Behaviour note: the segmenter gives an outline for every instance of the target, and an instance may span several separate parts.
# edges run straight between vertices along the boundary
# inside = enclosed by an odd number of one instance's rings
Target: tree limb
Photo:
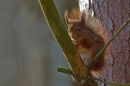
[[[108,41],[98,54],[95,56],[94,60],[89,66],[90,68],[97,62],[98,58],[103,52],[112,41],[121,31],[125,28],[128,23],[130,23],[130,19],[128,19],[119,29]]]
[[[58,43],[59,43],[60,47],[61,47],[67,61],[73,73],[78,79],[79,80],[84,78],[88,76],[88,69],[84,64],[81,59],[80,56],[76,50],[76,49],[69,36],[68,35],[68,34],[59,16],[55,6],[53,0],[38,0],[40,4],[42,10],[47,22],[48,22],[48,24],[53,34],[53,35]],[[86,82],[87,84],[87,86],[98,86],[96,82],[94,81],[96,80],[90,79],[89,78],[88,82]],[[86,86],[86,85],[82,85],[82,86]]]

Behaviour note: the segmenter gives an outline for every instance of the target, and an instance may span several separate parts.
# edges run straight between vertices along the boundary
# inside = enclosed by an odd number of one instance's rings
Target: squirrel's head
[[[81,18],[79,18],[80,15],[79,14],[78,15],[73,13],[70,13],[70,15],[68,16],[68,11],[65,11],[64,18],[65,18],[65,22],[66,22],[68,29],[68,33],[72,40],[81,40],[82,39],[82,36],[84,32],[84,28],[85,28],[85,21],[82,15]],[[75,12],[76,13],[76,12]],[[74,16],[73,16],[74,15]],[[78,16],[78,17],[77,17]],[[77,18],[76,17],[77,17]]]

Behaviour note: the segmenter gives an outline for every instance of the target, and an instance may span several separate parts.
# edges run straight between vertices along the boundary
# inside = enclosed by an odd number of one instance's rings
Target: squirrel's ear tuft
[[[81,16],[81,23],[84,25],[86,21],[87,17],[86,12],[86,10],[83,10]]]
[[[81,22],[84,26],[85,22],[85,19],[83,15],[81,17]]]
[[[65,21],[67,25],[67,27],[70,23],[68,16],[68,11],[66,10],[64,14]]]

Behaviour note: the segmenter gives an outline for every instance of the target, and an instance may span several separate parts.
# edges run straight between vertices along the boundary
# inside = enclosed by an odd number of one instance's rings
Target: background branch
[[[111,37],[108,41],[98,54],[95,56],[94,61],[95,62],[92,62],[89,66],[90,68],[97,62],[98,58],[103,52],[112,41],[119,33],[123,30],[130,21],[130,19],[128,19],[119,29],[112,37],[112,39]]]

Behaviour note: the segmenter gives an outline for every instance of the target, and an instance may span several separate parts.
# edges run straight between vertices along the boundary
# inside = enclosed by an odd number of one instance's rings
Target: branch
[[[52,32],[54,37],[55,37],[56,40],[59,44],[62,49],[65,56],[73,72],[77,74],[82,77],[86,77],[87,73],[86,75],[87,70],[86,66],[83,63],[77,51],[76,50],[76,49],[69,36],[68,35],[68,34],[61,20],[54,4],[53,0],[39,0],[40,5],[42,9],[44,15]]]
[[[67,74],[72,76],[74,80],[81,84],[81,85],[86,86],[86,85],[83,85],[87,83],[85,82],[92,80],[91,82],[93,82],[93,80],[94,80],[95,82],[96,78],[95,80],[93,78],[92,74],[90,73],[88,77],[78,80],[78,77],[75,76],[70,69],[61,68],[57,68],[57,71],[60,72]],[[96,86],[94,85],[92,84],[92,86]],[[87,86],[88,86],[89,85],[87,85]]]
[[[82,61],[80,57],[80,56],[76,50],[76,49],[69,36],[68,35],[68,34],[59,16],[55,6],[53,0],[38,0],[40,4],[42,10],[48,24],[52,32],[54,37],[59,44],[62,49],[62,50],[69,65],[74,75],[80,79],[77,80],[82,79],[88,76],[88,69]],[[97,86],[97,82],[93,81],[95,80],[90,79],[88,83],[86,82],[87,84],[91,83],[91,85],[90,86]],[[84,84],[83,86],[85,86]],[[94,82],[94,85],[93,84]]]
[[[128,23],[130,23],[130,19],[128,19],[120,28],[112,37],[110,40],[109,38],[109,40],[101,50],[95,57],[94,59],[94,63],[93,61],[89,66],[90,68],[97,62],[98,58],[103,52],[112,41],[121,31],[125,28]]]

